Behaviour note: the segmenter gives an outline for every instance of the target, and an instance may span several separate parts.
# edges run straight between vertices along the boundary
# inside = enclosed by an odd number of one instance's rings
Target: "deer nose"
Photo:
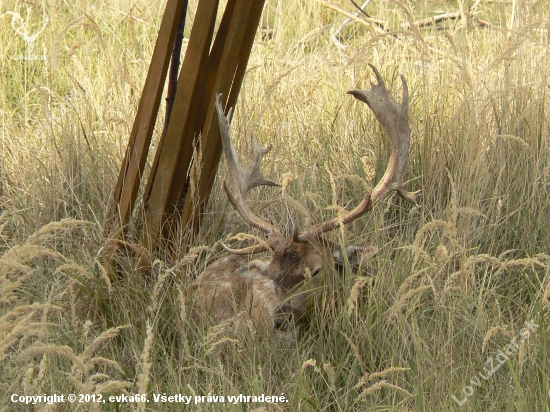
[[[273,320],[273,325],[275,329],[282,329],[286,328],[293,319],[293,315],[287,311],[288,312],[284,312],[276,314]]]
[[[280,318],[275,318],[273,324],[274,328],[277,329],[281,329],[285,321],[284,320],[281,316]]]

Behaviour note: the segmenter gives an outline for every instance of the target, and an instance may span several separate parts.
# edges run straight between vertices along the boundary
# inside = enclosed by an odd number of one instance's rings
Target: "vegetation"
[[[139,271],[141,249],[131,242],[114,254],[102,230],[165,5],[141,0],[25,2],[7,0],[0,7],[0,111],[1,115],[0,190],[0,410],[250,410],[543,411],[550,405],[550,329],[546,322],[550,293],[550,141],[548,100],[550,79],[550,5],[545,0],[489,1],[475,4],[477,20],[468,11],[474,2],[372,1],[367,13],[387,24],[387,31],[355,21],[341,31],[341,49],[329,37],[346,17],[322,0],[268,0],[235,114],[232,135],[245,153],[252,131],[262,143],[275,145],[266,159],[265,174],[284,183],[283,189],[259,188],[247,196],[252,207],[288,233],[295,219],[305,223],[308,208],[315,222],[336,214],[339,207],[358,204],[368,186],[383,172],[387,155],[381,128],[367,108],[345,93],[352,88],[368,88],[373,77],[367,62],[379,68],[395,96],[400,96],[399,73],[406,75],[411,93],[412,148],[407,174],[409,190],[422,189],[421,205],[414,207],[395,196],[387,199],[370,215],[328,236],[337,241],[377,246],[381,251],[355,275],[324,270],[326,288],[312,312],[312,323],[293,343],[261,335],[235,320],[202,332],[188,318],[189,284],[221,251],[220,242],[232,234],[249,230],[229,205],[218,181],[215,187],[202,231],[186,255],[184,233],[177,239],[175,254],[156,252],[152,277],[146,279]],[[128,402],[37,404],[32,407],[9,401],[12,395],[72,394],[148,394],[150,403]],[[463,17],[420,28],[402,29],[399,24],[458,10]],[[288,403],[229,403],[228,396],[284,395]],[[153,394],[204,396],[205,403],[187,405],[153,401]],[[353,5],[345,0],[330,3],[353,14]],[[226,396],[226,403],[206,403],[206,396]],[[32,34],[45,27],[33,42],[17,32]],[[190,2],[191,21],[197,2]]]

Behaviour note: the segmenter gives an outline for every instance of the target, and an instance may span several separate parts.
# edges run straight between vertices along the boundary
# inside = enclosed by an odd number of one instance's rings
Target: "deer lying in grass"
[[[387,132],[390,145],[390,156],[386,172],[371,193],[367,193],[358,206],[337,217],[316,225],[301,234],[295,227],[291,237],[285,237],[274,225],[254,214],[244,201],[244,196],[250,189],[260,185],[275,186],[279,184],[263,176],[260,171],[261,158],[272,148],[261,148],[255,138],[252,138],[253,158],[247,170],[242,167],[230,138],[231,109],[225,117],[218,94],[216,105],[224,152],[229,173],[223,186],[230,202],[246,223],[265,233],[268,239],[263,243],[242,249],[225,248],[231,255],[218,260],[209,266],[194,282],[194,317],[207,313],[216,323],[242,313],[250,318],[257,327],[280,328],[290,322],[298,323],[303,320],[308,298],[317,286],[317,275],[321,269],[325,252],[332,252],[336,265],[343,265],[346,258],[353,269],[361,258],[368,258],[374,254],[373,248],[345,247],[346,257],[340,246],[324,238],[323,234],[336,228],[341,224],[347,224],[362,216],[391,191],[395,191],[406,200],[416,203],[418,192],[407,192],[402,187],[403,176],[408,159],[410,140],[410,130],[408,122],[408,88],[405,78],[401,76],[403,91],[402,104],[397,104],[387,89],[378,70],[371,65],[377,79],[377,84],[373,84],[370,90],[354,90],[347,92],[368,105]],[[271,256],[252,259],[251,254],[271,250]]]

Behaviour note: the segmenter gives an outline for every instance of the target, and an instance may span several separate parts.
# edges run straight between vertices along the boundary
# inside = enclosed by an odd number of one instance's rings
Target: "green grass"
[[[257,36],[233,122],[233,136],[243,154],[249,149],[249,133],[256,132],[261,143],[275,145],[264,166],[265,174],[285,182],[286,197],[275,188],[258,188],[247,196],[252,207],[287,233],[296,219],[304,224],[308,208],[316,222],[334,216],[333,197],[348,208],[364,197],[365,183],[374,184],[384,171],[387,155],[381,128],[367,108],[345,93],[352,88],[368,88],[373,77],[367,63],[377,65],[395,97],[400,97],[399,73],[407,77],[411,94],[412,141],[406,188],[423,191],[419,208],[390,196],[369,215],[328,237],[361,245],[375,245],[381,250],[358,275],[336,276],[326,265],[324,291],[313,310],[311,326],[293,343],[259,335],[246,325],[229,323],[205,332],[189,322],[190,281],[221,253],[219,242],[230,234],[249,230],[228,204],[221,186],[223,166],[213,192],[203,229],[187,256],[180,237],[175,256],[156,255],[152,279],[139,273],[140,250],[134,243],[113,255],[101,233],[163,13],[163,5],[146,2],[66,2],[22,3],[11,0],[0,4],[0,134],[0,386],[1,410],[48,410],[43,403],[31,409],[9,401],[11,394],[30,395],[82,393],[112,395],[144,393],[175,395],[285,395],[288,404],[199,404],[185,410],[243,410],[544,411],[550,403],[547,311],[550,294],[550,146],[548,97],[550,72],[548,3],[544,1],[484,2],[477,7],[478,17],[492,24],[484,28],[460,19],[444,23],[440,29],[398,30],[400,23],[460,9],[456,2],[373,2],[367,11],[395,31],[385,34],[355,22],[341,32],[345,50],[338,49],[329,38],[345,17],[316,1],[282,0],[267,2],[260,27],[272,30],[272,38]],[[531,319],[540,326],[491,377],[477,386],[470,381],[511,341]],[[110,403],[100,404],[62,404],[49,410],[174,410],[174,403]],[[15,58],[28,52],[22,37],[14,32],[11,10],[20,12],[30,34],[42,26],[44,12],[50,20],[35,42],[33,53],[47,60]],[[473,392],[461,408],[452,398],[464,399],[463,387],[472,386]],[[351,3],[339,0],[332,4],[353,12]],[[375,273],[373,282],[363,278]]]

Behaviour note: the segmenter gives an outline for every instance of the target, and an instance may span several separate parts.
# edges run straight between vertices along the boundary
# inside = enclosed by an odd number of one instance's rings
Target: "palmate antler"
[[[410,142],[410,131],[408,119],[409,101],[408,87],[405,78],[401,75],[403,87],[403,96],[401,104],[397,104],[387,89],[380,73],[374,66],[369,64],[376,76],[377,82],[367,91],[357,89],[347,92],[357,99],[367,104],[387,132],[390,145],[390,155],[387,168],[383,176],[371,193],[367,193],[359,205],[339,216],[314,226],[308,231],[301,233],[295,231],[292,237],[295,242],[304,243],[313,241],[324,233],[333,230],[341,224],[347,224],[362,216],[389,193],[396,191],[401,197],[416,204],[419,192],[408,192],[402,188],[404,172],[408,161]],[[264,232],[269,238],[267,243],[243,249],[225,249],[234,254],[246,254],[267,250],[276,240],[283,237],[281,233],[275,226],[254,214],[246,205],[243,198],[247,191],[258,185],[281,186],[277,183],[264,177],[260,171],[260,163],[263,155],[270,151],[271,147],[261,148],[255,138],[252,139],[253,149],[253,159],[248,168],[244,169],[239,163],[238,156],[231,142],[229,128],[232,110],[225,117],[221,104],[220,96],[218,94],[216,104],[224,153],[228,167],[228,177],[224,184],[224,188],[231,203],[246,222]]]
[[[238,155],[231,141],[230,134],[230,124],[232,117],[232,110],[231,108],[226,116],[221,105],[221,94],[216,95],[216,108],[218,115],[222,144],[228,170],[228,174],[223,186],[230,202],[235,208],[246,223],[261,230],[269,237],[282,237],[280,231],[270,223],[255,215],[245,203],[244,198],[245,194],[251,189],[260,185],[275,186],[281,186],[278,183],[263,176],[260,170],[260,164],[263,156],[271,150],[272,146],[265,148],[260,147],[258,142],[254,135],[252,136],[253,158],[246,170],[240,163]],[[236,250],[228,248],[224,246],[229,252],[236,254],[245,254],[263,251],[267,250],[267,245],[259,245],[248,248]]]
[[[310,241],[326,232],[333,230],[341,224],[347,224],[362,216],[371,209],[375,204],[392,191],[397,191],[403,198],[416,204],[420,191],[414,192],[406,192],[402,186],[404,173],[408,160],[410,144],[410,131],[408,118],[409,104],[408,86],[405,77],[401,75],[403,90],[402,104],[398,105],[387,89],[380,73],[373,65],[369,64],[377,77],[377,84],[372,84],[371,90],[366,91],[358,89],[347,92],[357,99],[367,104],[373,112],[386,131],[389,139],[390,147],[390,156],[387,168],[383,176],[371,193],[367,193],[362,201],[358,206],[342,215],[319,224],[307,231],[295,237],[296,242],[306,242]]]

